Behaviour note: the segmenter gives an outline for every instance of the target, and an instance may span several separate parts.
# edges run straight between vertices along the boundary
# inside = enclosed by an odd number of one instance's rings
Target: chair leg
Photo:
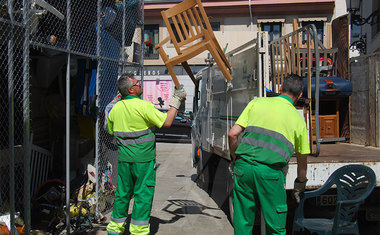
[[[173,71],[173,66],[171,66],[167,65],[168,71],[171,76],[176,88],[178,88],[180,85],[178,79],[175,74],[174,69]]]
[[[227,67],[227,68],[231,70],[231,67],[224,53],[219,44],[215,38],[211,39],[213,40],[215,45],[217,49],[219,54]]]
[[[229,72],[228,71],[226,66],[218,52],[217,49],[212,46],[209,46],[208,48],[214,59],[220,69],[227,80],[227,81],[231,81],[233,78]]]
[[[188,74],[195,85],[197,87],[198,87],[198,83],[195,78],[187,62],[186,61],[181,63],[187,73]]]

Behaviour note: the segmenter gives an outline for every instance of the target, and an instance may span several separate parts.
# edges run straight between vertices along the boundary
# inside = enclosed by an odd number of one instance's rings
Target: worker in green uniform
[[[155,182],[156,172],[155,168],[156,156],[156,151],[155,134],[148,128],[153,126],[162,127],[170,127],[177,114],[177,110],[186,97],[186,91],[181,87],[175,90],[170,102],[170,108],[166,114],[156,109],[152,103],[143,100],[139,97],[142,93],[141,82],[135,79],[132,74],[126,73],[121,76],[118,80],[118,89],[123,98],[116,103],[110,112],[108,118],[108,125],[109,133],[116,137],[119,149],[118,152],[118,182],[111,220],[107,227],[108,234],[123,234],[125,229],[125,224],[128,214],[129,202],[134,196],[134,202],[129,229],[131,234],[150,234],[150,226],[149,222],[155,186]]]
[[[294,195],[298,201],[300,193],[305,190],[306,182],[307,155],[310,151],[306,124],[303,118],[294,106],[295,102],[301,97],[304,86],[303,79],[296,75],[290,75],[285,78],[280,91],[281,95],[274,97],[264,97],[256,98],[247,105],[234,125],[230,130],[228,135],[230,151],[234,162],[233,177],[235,184],[233,190],[233,222],[235,234],[252,234],[257,209],[260,204],[265,220],[267,234],[286,234],[286,224],[287,206],[286,201],[285,178],[282,170],[286,166],[293,155],[297,154],[297,175],[294,188]],[[238,135],[245,131],[240,143],[238,146]]]

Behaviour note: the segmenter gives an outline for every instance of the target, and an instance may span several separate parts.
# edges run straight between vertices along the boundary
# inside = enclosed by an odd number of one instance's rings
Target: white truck
[[[193,166],[197,168],[198,185],[206,191],[227,214],[232,213],[232,191],[233,183],[229,168],[231,161],[228,143],[228,132],[248,103],[256,97],[266,96],[270,94],[268,91],[278,92],[281,79],[280,71],[289,73],[294,72],[311,78],[312,74],[318,78],[322,69],[332,69],[323,62],[323,51],[312,54],[311,44],[307,44],[303,60],[308,56],[318,57],[313,61],[301,63],[302,54],[294,45],[299,35],[300,34],[309,32],[310,41],[314,40],[315,46],[319,43],[317,38],[313,34],[314,26],[309,26],[287,35],[268,45],[267,35],[264,31],[257,34],[257,38],[227,53],[232,69],[233,80],[229,85],[218,68],[210,61],[209,66],[200,71],[196,76],[199,81],[199,86],[195,92],[194,109],[195,116],[192,129],[192,156]],[[319,128],[319,114],[318,105],[311,106],[310,102],[319,103],[319,97],[311,97],[311,91],[309,95],[304,101],[304,106],[299,108],[300,114],[304,116],[309,127],[315,123],[317,124],[317,128],[308,128],[316,130],[315,144],[312,144],[313,156],[308,158],[309,162],[307,176],[308,180],[307,189],[314,189],[322,186],[333,172],[340,167],[347,164],[363,164],[369,166],[377,173],[376,186],[380,185],[380,149],[345,143],[334,143],[345,139],[340,138],[324,139],[320,137]],[[306,205],[306,209],[311,213],[318,215],[329,215],[333,216],[336,197],[333,190],[329,190],[327,194]],[[360,213],[365,213],[360,218],[374,222],[367,226],[374,226],[379,229],[376,223],[380,220],[380,203],[377,199],[380,195],[380,191],[377,187],[366,201]],[[296,177],[296,159],[292,158],[288,167],[286,178],[286,188],[288,192],[288,224],[292,221],[296,204],[290,193],[293,188],[293,183]],[[313,133],[310,129],[310,143],[313,143]],[[275,48],[283,42],[285,42],[281,50]],[[289,54],[289,58],[281,54],[286,52]],[[315,118],[317,122],[311,122],[311,118]],[[335,142],[327,144],[321,144],[325,142]],[[288,59],[288,64],[283,61]],[[316,64],[315,61],[322,61]],[[294,63],[298,63],[298,68]]]

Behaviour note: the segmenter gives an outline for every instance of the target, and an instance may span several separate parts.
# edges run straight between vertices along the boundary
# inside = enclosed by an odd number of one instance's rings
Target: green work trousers
[[[156,159],[148,162],[118,162],[118,182],[111,220],[110,224],[106,227],[109,234],[122,234],[124,231],[125,221],[128,216],[129,203],[133,196],[134,198],[134,203],[129,230],[131,234],[150,234],[150,227],[149,223],[154,193],[156,172],[155,165]]]
[[[266,234],[286,234],[285,224],[286,226],[287,207],[286,200],[285,179],[282,170],[275,167],[254,162],[255,163],[248,163],[242,159],[238,159],[235,164],[233,177],[235,184],[233,190],[233,203],[234,211],[233,218],[234,230],[236,235],[248,234],[252,234],[255,219],[255,215],[257,212],[258,204],[261,206],[266,224]]]

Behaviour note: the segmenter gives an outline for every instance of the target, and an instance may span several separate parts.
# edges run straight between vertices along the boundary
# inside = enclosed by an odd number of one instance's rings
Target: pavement
[[[226,215],[209,196],[209,195],[197,186],[195,182],[196,178],[196,169],[192,167],[190,155],[191,151],[191,144],[177,143],[157,143],[157,177],[156,187],[151,217],[151,234],[212,234],[233,234],[233,228]],[[96,229],[87,234],[106,234],[105,225],[96,225]],[[107,223],[109,220],[110,214],[107,215]],[[131,201],[130,208],[133,205]],[[131,209],[129,211],[131,215]]]

